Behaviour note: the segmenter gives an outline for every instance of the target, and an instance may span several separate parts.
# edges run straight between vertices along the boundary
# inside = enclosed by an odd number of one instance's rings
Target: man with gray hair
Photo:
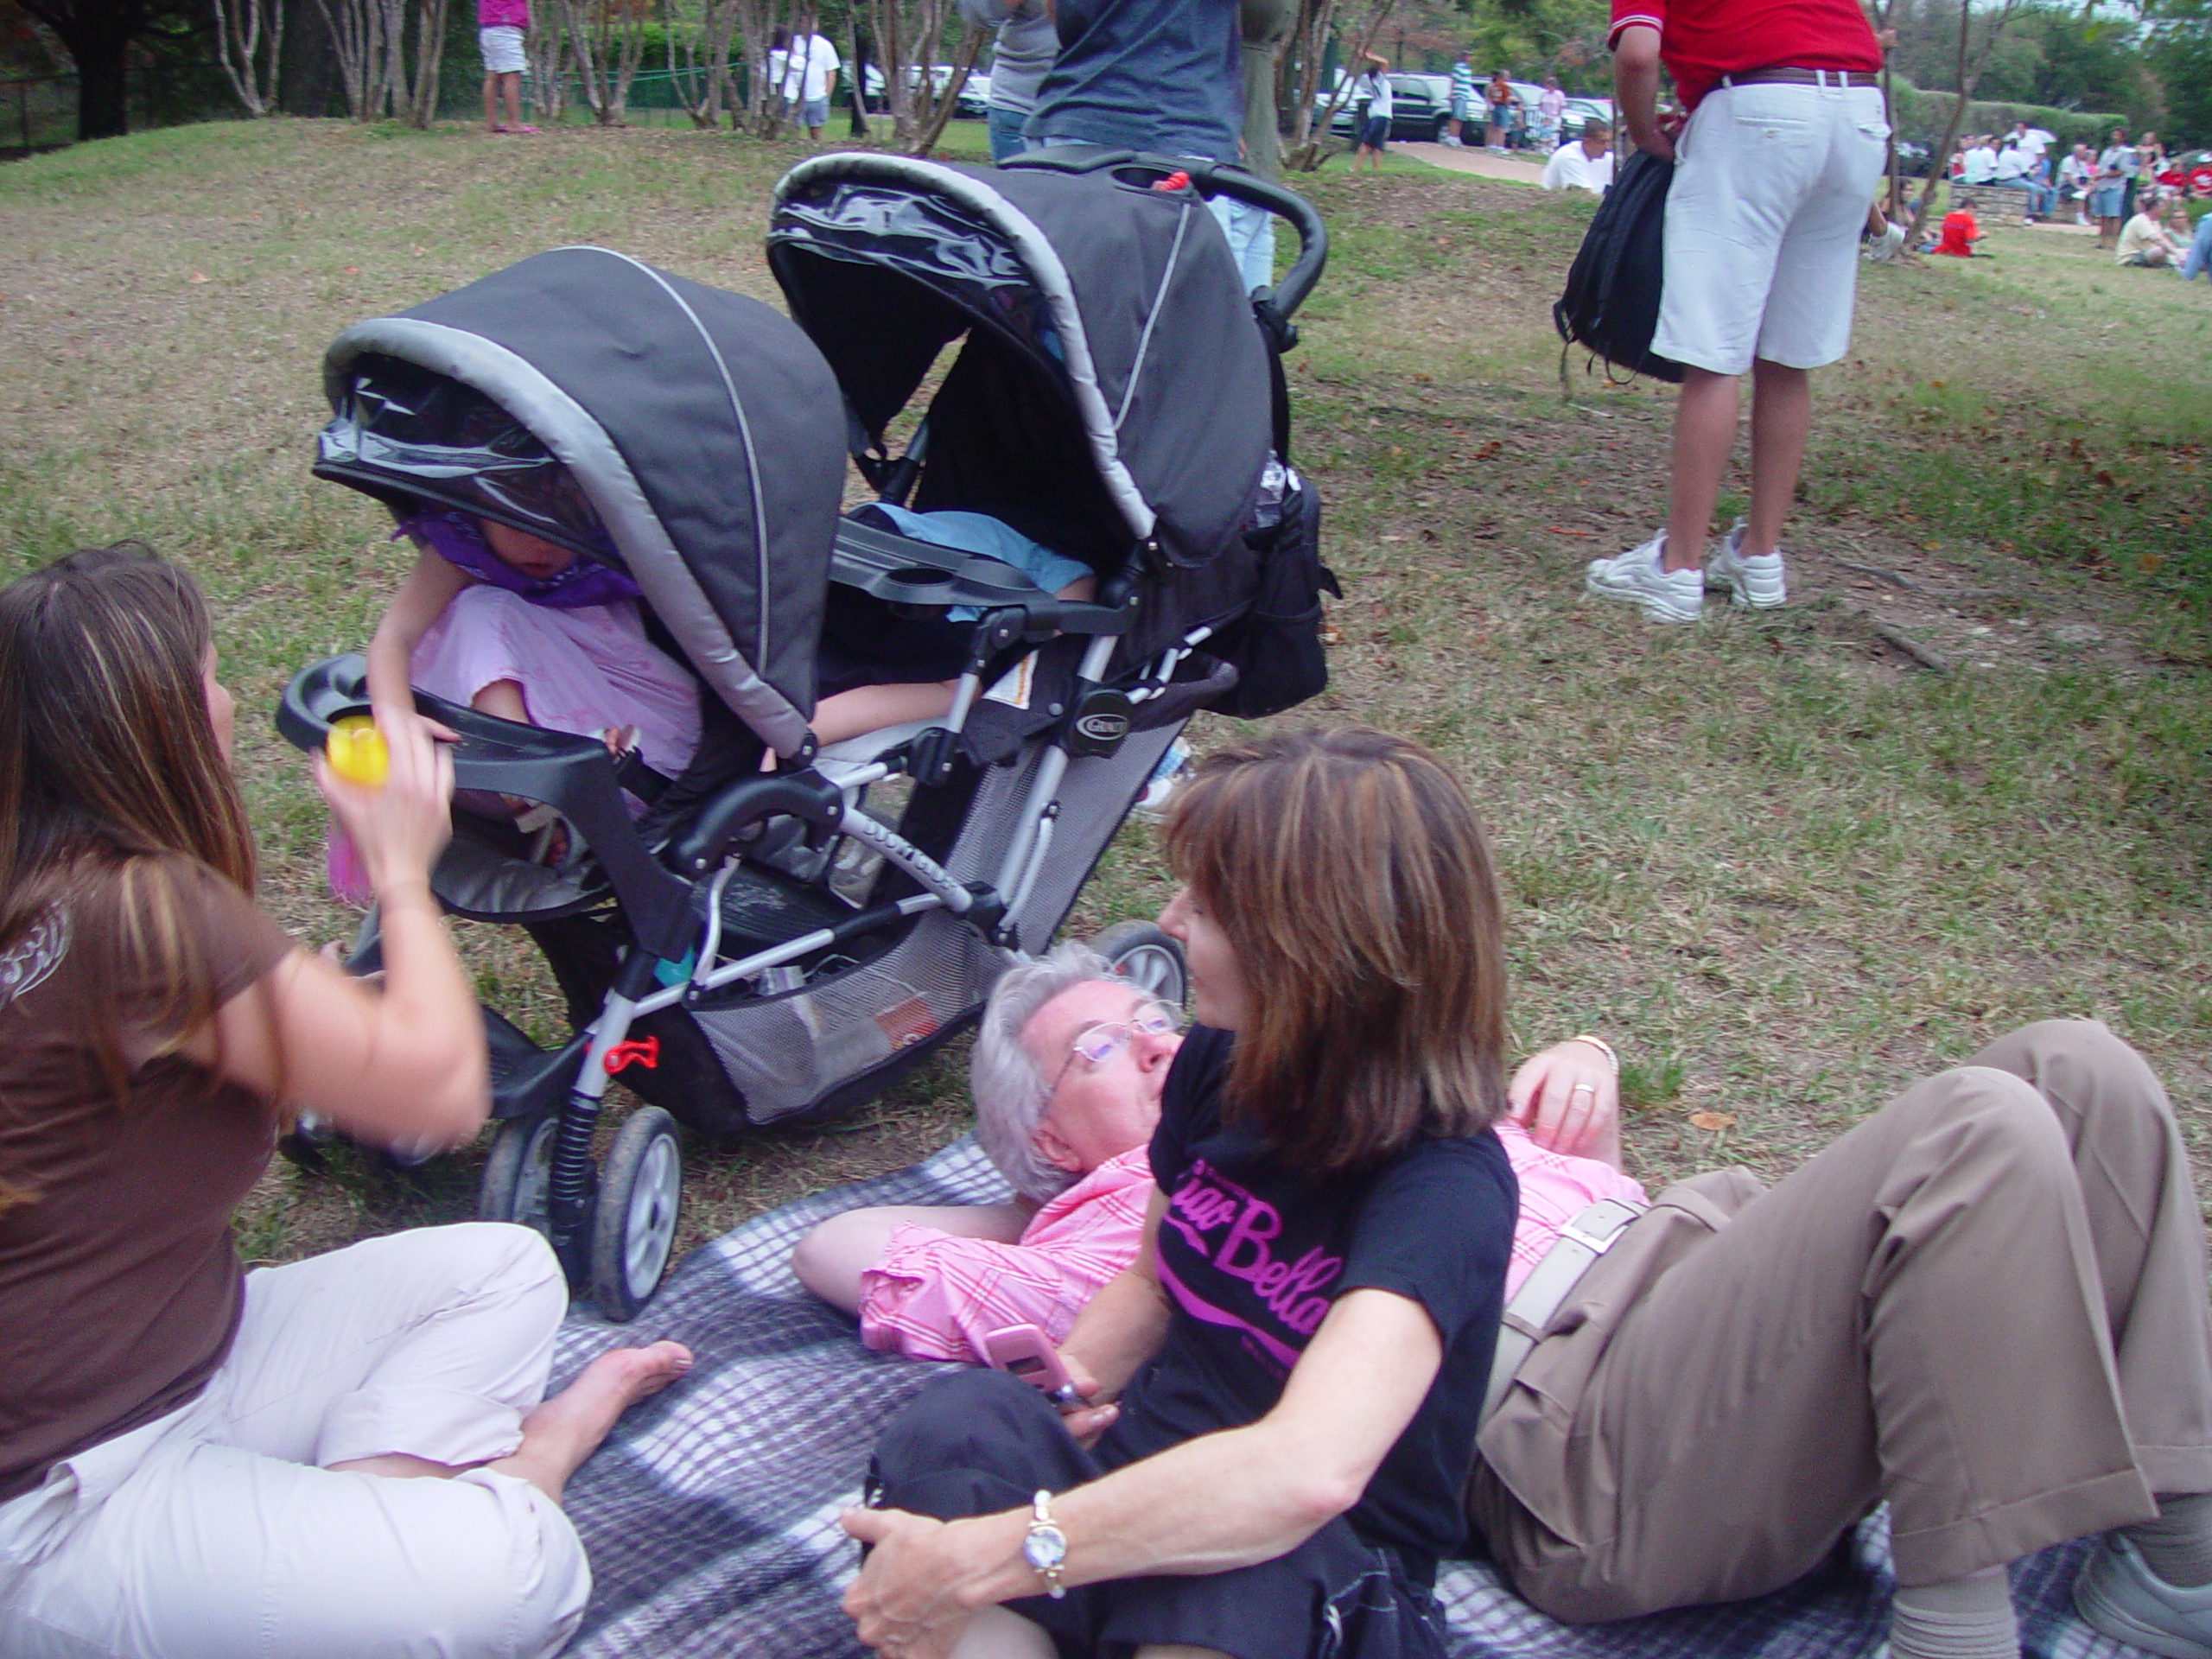
[[[793,1251],[794,1272],[815,1294],[858,1318],[868,1346],[917,1358],[981,1360],[983,1335],[1012,1324],[1035,1324],[1057,1344],[1090,1298],[1134,1257],[1154,1189],[1146,1151],[1159,1117],[1160,1090],[1181,1039],[1177,1013],[1124,978],[1086,944],[1071,941],[1004,974],[987,1004],[970,1060],[978,1144],[1017,1194],[1013,1202],[993,1205],[886,1207],[850,1211],[818,1224]]]

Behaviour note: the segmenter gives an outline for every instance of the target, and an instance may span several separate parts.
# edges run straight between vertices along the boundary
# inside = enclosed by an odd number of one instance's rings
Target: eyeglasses
[[[1046,1098],[1048,1102],[1056,1096],[1070,1071],[1080,1067],[1086,1074],[1097,1072],[1124,1052],[1136,1037],[1159,1038],[1173,1033],[1180,1025],[1176,1013],[1165,1003],[1148,998],[1138,1005],[1128,1020],[1092,1025],[1080,1031],[1071,1044],[1069,1058],[1055,1077]]]

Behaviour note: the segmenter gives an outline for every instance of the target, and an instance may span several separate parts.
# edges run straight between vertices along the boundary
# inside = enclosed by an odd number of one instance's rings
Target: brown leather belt
[[[1878,73],[1853,70],[1821,69],[1783,67],[1770,67],[1722,76],[1718,84],[1722,87],[1774,84],[1875,88],[1881,85]]]

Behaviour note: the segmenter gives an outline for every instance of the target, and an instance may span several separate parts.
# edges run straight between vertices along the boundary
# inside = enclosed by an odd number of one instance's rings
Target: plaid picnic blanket
[[[754,1219],[690,1254],[632,1325],[614,1327],[579,1313],[564,1327],[556,1368],[556,1384],[607,1347],[672,1337],[693,1347],[697,1366],[683,1383],[635,1408],[568,1486],[568,1505],[593,1562],[595,1586],[571,1659],[712,1655],[716,1659],[862,1659],[838,1599],[858,1560],[836,1520],[855,1500],[878,1428],[942,1367],[874,1355],[861,1346],[849,1320],[812,1299],[788,1268],[790,1249],[820,1218],[860,1205],[997,1202],[1007,1191],[969,1138],[916,1166],[800,1201]],[[1773,1597],[1600,1626],[1564,1627],[1518,1601],[1484,1564],[1451,1564],[1439,1581],[1455,1659],[1848,1659],[1872,1653],[1886,1631],[1889,1575],[1886,1522],[1878,1514],[1851,1535],[1823,1569]],[[2075,1542],[2015,1564],[2012,1586],[2030,1659],[2118,1659],[2129,1652],[2075,1618],[2068,1592],[2087,1544]]]

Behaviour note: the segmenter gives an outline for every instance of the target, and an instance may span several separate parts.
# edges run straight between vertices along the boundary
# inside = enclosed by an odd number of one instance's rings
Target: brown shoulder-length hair
[[[112,925],[76,930],[113,938],[118,967],[168,987],[158,1025],[181,1033],[206,1025],[217,1009],[215,967],[184,915],[181,885],[196,861],[251,893],[257,879],[255,853],[244,804],[208,715],[203,672],[212,639],[206,602],[190,577],[138,543],[77,551],[0,588],[0,951],[10,948],[55,907],[96,914]],[[124,1075],[111,1006],[80,1009],[85,1033],[118,1094]],[[101,973],[102,989],[111,990],[118,974]]]
[[[1502,907],[1486,843],[1465,792],[1434,756],[1417,744],[1370,728],[1352,727],[1268,736],[1207,755],[1173,804],[1164,833],[1169,862],[1227,936],[1246,987],[1249,1017],[1237,1031],[1224,1103],[1230,1118],[1257,1127],[1293,1166],[1315,1174],[1355,1169],[1399,1152],[1421,1136],[1474,1135],[1504,1113],[1505,989]]]

